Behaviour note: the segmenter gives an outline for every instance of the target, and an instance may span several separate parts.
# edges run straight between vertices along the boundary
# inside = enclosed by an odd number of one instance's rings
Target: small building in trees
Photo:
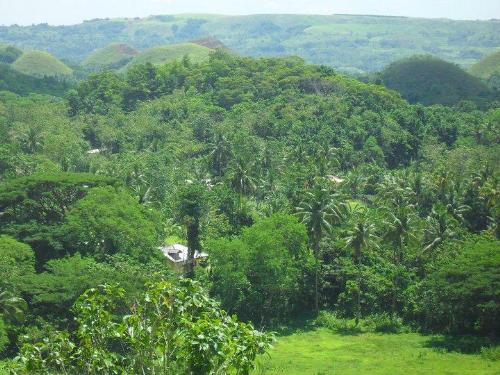
[[[187,263],[188,259],[188,247],[184,245],[180,244],[174,244],[166,246],[160,248],[160,249],[166,258],[174,267],[178,268],[182,268]],[[195,251],[194,257],[195,263],[198,263],[199,261],[208,257],[207,253]]]

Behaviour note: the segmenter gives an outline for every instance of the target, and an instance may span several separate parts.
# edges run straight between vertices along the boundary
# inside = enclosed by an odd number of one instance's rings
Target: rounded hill
[[[5,63],[10,64],[14,62],[16,60],[22,55],[22,51],[16,47],[11,45],[2,45],[4,44],[0,45],[0,63]]]
[[[71,76],[72,72],[72,69],[50,54],[46,52],[33,50],[35,51],[24,52],[12,65],[13,69],[24,74],[36,77],[57,77],[62,78]]]
[[[144,51],[135,57],[133,59],[127,66],[128,67],[132,65],[150,63],[157,65],[166,63],[177,60],[181,60],[184,56],[188,56],[192,62],[201,62],[207,60],[212,49],[204,46],[193,43],[184,43],[180,44],[176,44],[153,47]]]
[[[397,61],[391,64],[382,72],[381,77],[385,85],[391,89],[398,91],[401,95],[411,103],[421,103],[425,105],[439,104],[448,105],[453,105],[463,100],[479,101],[490,96],[490,91],[488,87],[477,78],[471,75],[456,65],[440,59],[430,56],[415,56],[410,58]]]
[[[139,52],[127,44],[119,43],[111,44],[103,48],[97,49],[87,56],[87,58],[83,61],[82,66],[92,70],[111,69],[117,69],[125,65],[133,59]]]
[[[486,80],[490,79],[493,75],[500,75],[500,50],[487,56],[472,66],[469,71],[473,75],[482,79]]]

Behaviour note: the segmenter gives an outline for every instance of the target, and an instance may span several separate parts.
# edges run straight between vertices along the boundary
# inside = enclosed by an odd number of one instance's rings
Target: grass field
[[[274,347],[269,354],[260,358],[258,367],[254,375],[271,375],[275,374],[298,375],[331,375],[335,374],[350,375],[368,374],[381,375],[403,374],[448,375],[456,374],[465,375],[500,375],[500,361],[495,362],[484,358],[479,354],[466,354],[455,352],[449,352],[442,348],[439,337],[431,336],[424,336],[415,333],[401,334],[384,334],[368,333],[357,335],[342,335],[321,327],[321,329],[280,337]]]

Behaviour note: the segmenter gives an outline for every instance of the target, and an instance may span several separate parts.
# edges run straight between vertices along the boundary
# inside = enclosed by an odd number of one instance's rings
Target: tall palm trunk
[[[321,239],[317,238],[314,241],[314,243],[313,248],[314,246],[315,263],[315,311],[319,313],[319,267],[320,263],[319,259],[320,245],[320,240]]]
[[[188,254],[185,266],[185,271],[186,277],[190,278],[194,278],[195,255],[196,251],[200,251],[199,236],[199,218],[194,218],[188,223],[187,228],[188,252]]]
[[[392,292],[391,311],[393,316],[396,316],[397,294],[399,286],[399,267],[401,260],[401,250],[402,244],[400,243],[396,243],[398,244],[394,244],[393,261],[396,268],[396,272],[393,278],[393,288]]]
[[[361,246],[357,246],[355,249],[355,254],[357,270],[357,285],[356,304],[356,308],[355,321],[356,327],[359,323],[359,321],[361,317],[361,283],[362,279],[361,262]]]

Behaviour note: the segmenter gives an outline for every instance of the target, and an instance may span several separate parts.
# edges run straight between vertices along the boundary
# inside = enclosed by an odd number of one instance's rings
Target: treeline
[[[81,293],[104,282],[118,282],[123,286],[122,314],[146,291],[144,281],[166,279],[178,286],[178,275],[169,270],[157,246],[175,240],[210,254],[206,264],[186,269],[187,276],[197,279],[225,311],[262,328],[291,322],[301,314],[331,309],[340,318],[354,318],[357,323],[367,316],[380,316],[428,331],[479,334],[494,339],[499,330],[499,173],[500,109],[479,110],[473,102],[462,102],[454,107],[411,105],[382,86],[365,84],[343,76],[326,67],[308,65],[298,58],[256,60],[215,52],[206,63],[192,64],[188,59],[158,67],[150,65],[133,66],[124,76],[109,72],[94,74],[66,94],[66,103],[34,95],[26,98],[3,93],[0,109],[0,191],[1,257],[4,277],[0,285],[11,297],[26,300],[25,325],[4,313],[9,342],[5,353],[13,354],[24,345],[20,360],[28,358],[31,347],[55,330],[76,333],[72,318],[81,319],[82,299],[74,310],[70,308]],[[114,352],[111,343],[102,352]],[[123,368],[138,368],[128,361]],[[179,361],[179,367],[196,365]]]
[[[11,68],[9,64],[0,63],[0,91],[7,91],[15,93],[19,95],[28,95],[32,93],[44,94],[61,97],[64,96],[68,89],[72,86],[72,82],[53,77],[49,77],[39,78],[23,74]]]

